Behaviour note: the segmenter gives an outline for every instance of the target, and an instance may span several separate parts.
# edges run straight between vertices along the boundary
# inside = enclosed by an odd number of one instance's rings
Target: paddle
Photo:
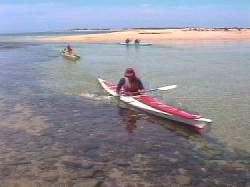
[[[168,85],[170,86],[166,86],[152,89],[146,90],[139,93],[144,93],[154,91],[158,91],[156,90],[162,91],[166,91],[172,89],[177,88],[177,85]],[[110,96],[113,97],[120,97],[120,95],[116,95],[114,96]],[[132,97],[136,97],[139,95],[134,95],[136,96],[132,96]]]
[[[143,91],[143,93],[146,92],[155,91],[160,90],[161,91],[165,91],[176,88],[178,86],[176,85],[170,85],[168,86],[167,86],[156,88]]]

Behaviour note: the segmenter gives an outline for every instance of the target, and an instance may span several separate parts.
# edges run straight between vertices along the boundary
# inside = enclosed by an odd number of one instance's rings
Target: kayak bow
[[[161,117],[166,118],[173,121],[180,122],[182,125],[191,127],[196,131],[200,133],[203,133],[207,128],[208,124],[212,122],[212,120],[201,117],[203,116],[191,114],[181,110],[179,110],[173,107],[162,103],[156,99],[148,95],[139,95],[137,96],[120,96],[120,101],[121,101],[129,105],[142,110],[148,113]],[[108,92],[109,94],[113,96],[117,96],[116,89],[117,85],[99,78],[98,79],[99,83],[100,83],[104,90]],[[123,90],[120,91],[123,92]]]

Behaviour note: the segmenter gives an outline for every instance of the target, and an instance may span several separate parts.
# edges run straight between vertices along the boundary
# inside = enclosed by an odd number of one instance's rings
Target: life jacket
[[[125,83],[123,87],[125,94],[128,93],[128,95],[138,95],[139,87],[139,85],[137,77],[135,77],[133,81],[130,81],[126,76],[125,78]]]

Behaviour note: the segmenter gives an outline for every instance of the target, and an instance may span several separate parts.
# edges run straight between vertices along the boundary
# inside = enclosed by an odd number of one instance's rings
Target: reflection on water
[[[122,108],[119,108],[119,116],[120,114],[123,118],[123,122],[126,124],[126,128],[129,133],[133,133],[133,131],[137,129],[136,123],[139,118],[139,113],[136,113],[135,111]]]
[[[152,70],[152,74],[147,75],[149,81],[154,75],[157,79],[152,81],[153,86],[166,84],[161,76],[165,70],[160,71],[159,64],[147,64],[151,60],[151,56],[146,60],[141,56],[148,53],[156,58],[166,53],[171,57],[172,53],[180,54],[176,48],[143,48],[127,51],[130,56],[124,56],[124,47],[113,45],[88,45],[76,44],[77,49],[83,57],[79,63],[73,64],[66,62],[58,53],[63,44],[26,44],[17,47],[1,47],[0,52],[0,130],[0,186],[6,187],[19,186],[82,186],[86,187],[107,186],[135,186],[148,187],[179,186],[249,186],[249,151],[240,147],[232,149],[214,134],[220,133],[224,136],[220,128],[225,128],[224,132],[232,135],[234,130],[223,127],[225,114],[220,112],[212,112],[219,105],[213,101],[213,108],[204,98],[212,102],[214,92],[210,93],[210,89],[196,89],[199,84],[171,92],[161,98],[166,102],[171,102],[177,105],[192,106],[196,111],[200,111],[205,114],[211,114],[213,119],[217,122],[209,133],[202,136],[196,134],[191,131],[172,122],[164,120],[136,111],[118,107],[116,101],[104,96],[105,94],[95,80],[97,74],[102,75],[108,79],[116,81],[120,76],[120,70],[135,62],[143,74],[148,71],[141,66],[142,61]],[[249,131],[245,128],[245,133],[238,139],[243,148],[249,145],[242,145],[249,140],[247,135]],[[174,65],[169,62],[168,67],[169,82],[174,82],[171,73]],[[245,104],[238,108],[239,112],[249,109],[249,105]],[[220,105],[226,106],[228,94],[225,100],[221,99]],[[238,122],[245,118],[243,114],[234,120]],[[204,81],[201,75],[196,73],[200,81]],[[187,74],[186,79],[187,83],[192,76]],[[244,85],[240,94],[245,95]],[[176,94],[178,98],[178,103],[173,99]],[[184,79],[180,78],[177,81],[178,85]],[[154,72],[154,65],[159,71]],[[241,128],[246,127],[242,124],[238,124]],[[198,57],[202,52],[196,51]],[[177,64],[176,71],[181,69]],[[189,69],[190,64],[184,66]],[[202,68],[203,73],[208,73]],[[202,97],[198,95],[207,96],[211,97]],[[244,75],[242,79],[247,79]],[[196,65],[196,61],[192,62]]]

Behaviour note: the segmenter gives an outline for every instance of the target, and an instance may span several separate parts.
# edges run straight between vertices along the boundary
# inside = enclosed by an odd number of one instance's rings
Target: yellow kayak
[[[64,57],[65,58],[72,61],[76,61],[80,59],[80,56],[73,53],[71,54],[67,52],[62,52],[62,54]]]

